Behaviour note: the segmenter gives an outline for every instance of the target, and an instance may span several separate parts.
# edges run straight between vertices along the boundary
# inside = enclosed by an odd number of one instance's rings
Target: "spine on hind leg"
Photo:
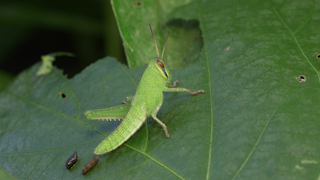
[[[132,107],[125,118],[121,123],[115,130],[114,132],[113,132],[97,146],[94,152],[95,154],[100,155],[107,153],[115,149],[121,145],[133,135],[141,126],[145,120],[146,118],[146,113],[144,112],[139,111],[134,107]]]

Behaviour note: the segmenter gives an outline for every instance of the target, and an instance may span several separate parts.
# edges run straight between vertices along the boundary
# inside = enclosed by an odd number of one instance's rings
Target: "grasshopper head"
[[[155,58],[157,59],[152,60],[152,64],[154,64],[154,65],[158,71],[157,72],[168,82],[170,82],[172,77],[171,74],[170,70],[169,69],[160,58]]]
[[[150,64],[151,66],[155,66],[158,71],[156,72],[160,73],[163,78],[165,78],[166,82],[169,83],[171,82],[171,73],[168,67],[164,64],[163,59],[166,46],[167,42],[170,32],[171,31],[169,31],[163,48],[161,58],[160,57],[159,51],[157,45],[153,32],[151,25],[149,23],[149,25],[154,42],[154,43],[158,57],[157,58],[153,58]]]

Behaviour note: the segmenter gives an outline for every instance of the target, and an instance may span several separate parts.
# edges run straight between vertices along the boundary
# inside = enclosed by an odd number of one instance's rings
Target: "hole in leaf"
[[[320,54],[319,55],[318,53],[317,58],[320,59]]]
[[[204,43],[203,42],[202,34],[201,30],[199,26],[199,21],[194,20],[172,19],[164,24],[162,34],[163,39],[163,43],[168,32],[170,29],[170,36],[168,40],[167,46],[164,57],[164,60],[170,69],[176,69],[183,68],[187,66],[192,63],[194,63],[199,60],[201,53],[202,48]]]
[[[227,51],[231,49],[229,45],[226,49]]]
[[[59,94],[60,94],[62,98],[66,98],[66,94],[62,92],[59,92]]]
[[[141,4],[141,2],[139,1],[135,1],[135,5],[138,6],[142,5]]]
[[[299,82],[305,82],[306,81],[306,77],[304,75],[300,75],[300,76],[296,78]]]

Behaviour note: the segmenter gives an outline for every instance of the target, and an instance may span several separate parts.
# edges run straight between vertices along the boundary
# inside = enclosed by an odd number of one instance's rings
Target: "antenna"
[[[167,42],[170,32],[169,30],[167,36],[163,49],[161,59],[163,59],[164,54]]]
[[[160,57],[159,52],[156,41],[154,35],[153,30],[152,32],[152,28],[150,24],[149,22],[149,24],[150,28],[154,42],[156,50],[158,57]]]

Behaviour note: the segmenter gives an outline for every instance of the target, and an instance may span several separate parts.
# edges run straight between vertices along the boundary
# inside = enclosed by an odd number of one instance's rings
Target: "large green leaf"
[[[200,60],[191,64],[184,69],[173,71],[173,79],[180,80],[180,86],[192,89],[205,89],[206,93],[194,97],[181,93],[165,93],[165,99],[158,116],[168,127],[171,138],[166,138],[160,126],[150,118],[147,122],[127,143],[108,155],[101,156],[98,165],[84,177],[90,178],[130,179],[318,179],[320,170],[320,127],[319,122],[320,92],[318,92],[320,80],[318,71],[320,64],[317,54],[319,54],[319,20],[320,14],[318,1],[286,1],[282,2],[262,1],[221,2],[208,0],[200,2],[184,2],[177,5],[172,1],[170,6],[160,1],[157,5],[142,1],[140,5],[122,3],[117,7],[114,1],[114,8],[127,13],[127,17],[116,16],[121,30],[126,23],[128,28],[144,28],[135,32],[141,35],[130,36],[132,45],[122,31],[125,46],[136,47],[149,42],[150,48],[132,51],[133,59],[152,58],[155,54],[148,28],[145,21],[157,22],[154,31],[174,18],[198,19],[204,43]],[[82,114],[86,110],[118,105],[127,96],[133,95],[145,67],[129,70],[113,60],[100,60],[70,80],[63,76],[60,70],[55,69],[48,75],[41,77],[35,76],[39,63],[24,72],[0,95],[0,159],[2,168],[19,179],[62,179],[81,178],[81,167],[93,157],[93,148],[107,135],[113,131],[119,122],[87,121]],[[69,171],[64,168],[65,161],[74,151],[78,151],[79,161],[75,167]],[[135,14],[133,8],[145,6],[155,7],[145,13]],[[302,74],[307,81],[297,81]],[[138,26],[127,22],[123,18],[129,19]],[[171,41],[174,47],[178,47],[175,41]],[[147,33],[149,37],[140,37]],[[159,12],[164,14],[159,19]],[[63,99],[61,93],[67,95]],[[139,21],[131,18],[144,19]],[[143,50],[147,54],[140,54]]]
[[[115,15],[117,19],[119,30],[123,40],[123,43],[129,67],[133,68],[149,62],[151,58],[157,57],[157,55],[148,24],[149,22],[152,27],[157,44],[160,52],[159,56],[161,56],[162,51],[168,31],[171,30],[171,34],[168,40],[167,47],[164,56],[164,60],[171,69],[177,69],[185,67],[189,64],[199,59],[203,42],[199,25],[199,21],[196,20],[195,13],[190,13],[190,10],[193,11],[196,4],[191,2],[190,0],[168,1],[164,2],[150,1],[147,0],[143,1],[127,2],[129,1],[117,1],[111,0]]]
[[[60,70],[54,69],[50,74],[43,76],[36,76],[37,69],[41,66],[37,64],[21,74],[1,95],[1,149],[0,158],[4,168],[16,177],[22,179],[27,177],[31,179],[50,177],[54,179],[73,178],[79,178],[81,169],[85,162],[90,160],[93,155],[93,150],[104,137],[115,129],[119,122],[87,121],[82,114],[86,110],[118,105],[127,96],[133,95],[145,67],[130,70],[113,60],[100,60],[69,81]],[[120,176],[140,176],[132,174],[138,170],[147,173],[153,168],[162,173],[158,177],[175,177],[178,165],[178,161],[172,161],[173,157],[189,163],[194,162],[180,153],[192,156],[197,160],[198,151],[194,151],[194,144],[203,141],[199,147],[202,151],[207,152],[205,140],[199,134],[202,130],[194,127],[199,125],[198,118],[205,119],[206,114],[204,110],[208,109],[205,95],[196,97],[191,96],[186,93],[171,93],[166,96],[163,106],[158,116],[169,128],[171,138],[167,140],[161,127],[155,121],[149,121],[128,143],[109,155],[101,157],[98,166],[86,175],[93,178],[115,176],[116,180]],[[175,77],[181,79],[181,85],[195,89],[202,81],[195,81],[201,77],[192,74],[201,74],[202,67],[192,69],[194,73],[189,74],[190,70],[185,70]],[[75,167],[70,172],[65,169],[65,162],[74,151],[78,151],[79,161]],[[199,117],[192,111],[197,110],[203,114]],[[157,175],[144,175],[150,178]],[[60,96],[63,92],[65,97]]]

